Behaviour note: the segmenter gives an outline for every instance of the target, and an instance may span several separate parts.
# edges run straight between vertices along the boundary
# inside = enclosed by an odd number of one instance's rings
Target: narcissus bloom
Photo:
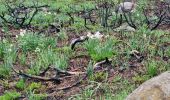
[[[26,30],[20,29],[20,36],[22,36],[23,37],[26,32]]]

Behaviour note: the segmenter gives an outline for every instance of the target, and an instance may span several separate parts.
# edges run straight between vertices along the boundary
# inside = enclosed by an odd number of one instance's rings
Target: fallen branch
[[[74,39],[75,40],[72,40],[70,45],[72,50],[73,50],[76,44],[80,42],[83,42],[89,38],[85,36],[82,36],[82,37]]]
[[[4,33],[0,34],[0,37],[4,38],[3,37],[5,38],[10,37],[11,38],[12,37],[16,37],[16,35],[11,35],[3,34]]]
[[[60,88],[56,89],[55,88],[55,92],[57,90],[66,90],[76,86],[82,82],[86,77],[87,79],[88,74],[87,76],[87,72],[84,72],[85,76],[83,77],[79,80],[70,86]],[[112,60],[107,58],[103,61],[99,62],[94,65],[93,69],[99,68],[100,65],[106,63],[110,63],[111,61]]]
[[[58,68],[48,67],[41,73],[40,72],[40,76],[44,76],[46,72],[50,69],[54,69],[56,72],[56,76],[61,76],[62,75],[66,76],[77,75],[84,74],[86,72],[77,72],[65,71]]]
[[[133,27],[135,30],[137,28],[135,24],[133,22],[131,18],[131,14],[129,12],[129,21],[127,15],[126,16],[125,12],[123,12],[123,17],[124,15],[125,19],[129,26]]]
[[[106,59],[102,61],[96,63],[93,68],[95,69],[99,68],[101,64],[110,63],[112,59],[108,59],[106,56]]]
[[[20,71],[18,72],[13,68],[12,68],[14,72],[20,76],[27,78],[28,78],[41,81],[52,81],[58,84],[62,83],[61,82],[61,79],[59,78],[49,78],[37,76],[29,75],[24,73]]]
[[[87,76],[87,73],[84,74],[86,75],[79,80],[70,86],[60,88],[56,89],[54,89],[55,91],[58,90],[66,90],[76,86],[82,82]]]
[[[164,20],[166,12],[165,11],[162,15],[161,13],[161,17],[160,15],[159,20],[156,25],[152,28],[150,29],[152,30],[156,29],[162,22]]]

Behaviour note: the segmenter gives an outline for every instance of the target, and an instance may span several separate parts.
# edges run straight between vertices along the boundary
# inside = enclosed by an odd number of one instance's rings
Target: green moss
[[[0,96],[0,100],[14,100],[21,96],[21,94],[15,91],[11,92],[6,92],[4,95]]]
[[[25,86],[25,82],[24,79],[21,79],[17,82],[16,87],[17,88],[21,90],[24,90]]]

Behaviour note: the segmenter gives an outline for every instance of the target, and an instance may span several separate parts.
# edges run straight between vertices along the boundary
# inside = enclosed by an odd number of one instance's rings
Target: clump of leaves
[[[26,65],[26,58],[27,60],[26,55],[27,54],[23,53],[19,55],[18,54],[18,59],[20,64],[22,65]]]
[[[57,34],[57,35],[59,39],[63,40],[67,40],[68,38],[67,34],[65,30],[60,30],[62,31]]]
[[[62,69],[66,69],[68,65],[68,56],[67,56],[64,54],[59,53],[52,49],[46,49],[48,50],[44,50],[38,53],[37,55],[37,59],[34,59],[34,61],[32,61],[32,64],[29,70],[30,75],[31,74],[36,74],[37,76],[40,72],[40,70],[44,69],[51,65],[52,65],[58,68]]]
[[[23,90],[25,87],[25,82],[23,78],[21,79],[17,82],[16,87],[17,88],[21,90]]]
[[[158,70],[157,62],[155,61],[149,61],[147,67],[146,67],[148,75],[151,77],[155,76],[156,74],[157,76]]]
[[[21,95],[21,94],[15,91],[11,91],[13,92],[6,92],[4,95],[0,96],[0,100],[14,100],[20,97]]]
[[[0,68],[0,77],[4,78],[8,78],[6,77],[10,76],[10,68],[6,67],[3,65],[1,65]]]
[[[0,42],[0,60],[4,62],[1,64],[0,71],[0,76],[3,77],[8,77],[10,74],[11,67],[13,66],[13,63],[15,63],[17,55],[16,51],[17,51],[16,47],[8,41],[5,39],[4,38],[3,42]]]
[[[37,49],[37,48],[41,50],[41,49],[45,49],[49,47],[53,47],[53,49],[56,45],[56,39],[54,38],[49,37],[45,37],[45,36],[32,33],[26,33],[28,34],[24,34],[24,36],[20,36],[18,39],[18,43],[19,47],[20,48],[24,51],[23,52],[33,51]]]
[[[97,61],[105,59],[106,57],[110,58],[113,57],[114,53],[113,46],[115,42],[114,39],[108,39],[104,42],[102,42],[98,39],[89,39],[85,44],[85,48],[86,48],[89,54],[94,61]]]
[[[91,82],[92,81],[101,82],[105,80],[107,75],[107,73],[103,72],[98,72],[94,74],[90,77]]]
[[[36,89],[38,89],[42,87],[42,84],[39,82],[40,83],[32,82],[27,88],[28,91],[32,91]]]
[[[54,22],[54,20],[55,16],[54,18],[55,15],[50,12],[45,12],[41,11],[43,12],[38,12],[37,14],[32,21],[32,24],[35,26],[41,27],[39,26],[43,27],[47,27],[50,23]]]
[[[87,74],[89,78],[93,77],[93,71],[94,73],[93,65],[92,61],[90,61],[87,68]]]
[[[131,79],[137,84],[141,84],[150,78],[148,75],[136,75],[138,76],[135,76]]]
[[[134,90],[134,85],[133,85],[128,81],[126,79],[120,78],[122,79],[118,79],[119,81],[112,83],[114,84],[103,83],[93,82],[92,80],[92,84],[86,87],[85,90],[84,90],[79,94],[77,94],[73,96],[70,96],[72,97],[68,99],[71,100],[83,100],[85,98],[89,100],[116,100],[124,100],[127,96],[128,94]]]
[[[44,98],[48,95],[45,94],[37,93],[38,91],[38,89],[42,88],[42,84],[40,82],[38,83],[34,82],[30,84],[27,88],[27,94],[29,98],[29,100],[44,100]]]
[[[37,4],[36,2],[36,4],[34,3],[29,6],[31,6],[33,7],[29,7],[27,4],[26,6],[25,1],[23,2],[19,0],[17,0],[10,2],[10,0],[4,1],[5,0],[0,0],[2,1],[1,3],[5,5],[2,5],[4,6],[0,5],[3,10],[0,13],[1,17],[0,19],[3,20],[4,24],[9,24],[13,25],[13,26],[18,28],[19,27],[28,27],[31,23],[35,16],[39,10],[37,9],[39,8]],[[4,7],[5,6],[5,9]]]
[[[29,94],[29,100],[43,100],[48,96],[45,94],[35,94],[31,92]]]

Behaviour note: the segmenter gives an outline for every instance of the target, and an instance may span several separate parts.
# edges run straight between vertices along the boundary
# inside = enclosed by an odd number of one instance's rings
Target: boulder
[[[127,100],[170,100],[170,71],[166,71],[168,72],[165,72],[160,75],[149,80],[145,82],[141,85],[129,95],[126,99]]]
[[[128,23],[123,23],[121,26],[115,29],[113,30],[115,31],[119,31],[117,32],[121,31],[130,32],[135,32],[136,30],[132,27],[127,24]]]

